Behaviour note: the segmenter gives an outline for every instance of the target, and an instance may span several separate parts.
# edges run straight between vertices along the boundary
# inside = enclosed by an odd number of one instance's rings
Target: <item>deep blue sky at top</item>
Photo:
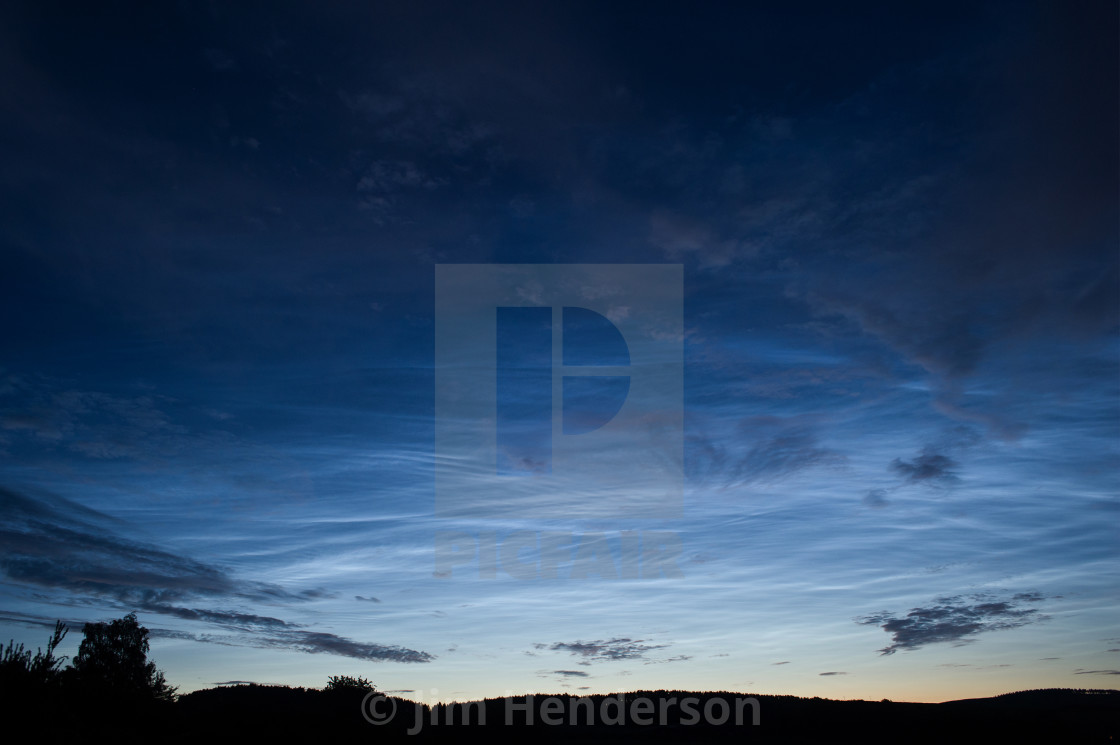
[[[101,616],[141,605],[168,637],[205,645],[207,629],[239,634],[248,647],[309,649],[270,634],[270,622],[190,617],[170,606],[232,610],[430,652],[446,632],[414,623],[409,602],[375,628],[342,600],[389,594],[361,572],[363,546],[383,546],[408,583],[430,582],[434,265],[442,263],[683,263],[685,272],[686,549],[695,565],[712,567],[688,604],[718,620],[696,634],[767,666],[815,637],[812,624],[764,653],[731,641],[730,584],[786,549],[750,602],[773,597],[773,614],[758,610],[757,627],[791,630],[808,618],[888,643],[880,630],[850,620],[886,608],[898,614],[949,597],[966,610],[974,593],[1049,599],[1051,616],[1099,618],[1116,578],[1077,584],[1115,556],[1117,412],[1117,14],[1111,3],[732,4],[636,3],[10,3],[0,14],[0,470],[7,509],[42,519],[39,504],[76,503],[129,526],[111,530],[294,595],[190,586],[174,596],[150,574],[89,583],[64,546],[32,556],[18,539],[47,529],[33,521],[4,538],[4,617],[14,623]],[[625,617],[549,628],[529,589],[454,589],[487,595],[551,644],[648,636]],[[909,572],[959,561],[968,571],[926,590]],[[685,618],[667,610],[656,643],[685,643]],[[1070,621],[1055,634],[1101,639],[1100,622]],[[1031,671],[1038,683],[1083,681],[1072,662],[1057,676]],[[749,680],[808,692],[825,679]],[[463,639],[489,639],[488,620],[458,624]],[[531,640],[501,662],[513,680]],[[1076,586],[1084,608],[1052,600]],[[913,541],[906,530],[928,524],[932,541]],[[697,688],[709,671],[689,649]],[[744,684],[722,668],[710,678],[726,686]],[[876,567],[887,567],[885,584],[864,583]],[[257,678],[286,679],[260,662]],[[125,557],[98,557],[128,574]],[[822,586],[850,591],[819,601]],[[1057,568],[1042,575],[1038,550]],[[424,594],[456,593],[435,582]]]
[[[758,309],[779,316],[794,309],[760,286],[780,272],[809,292],[899,294],[891,280],[929,281],[914,302],[953,302],[938,281],[973,303],[960,344],[981,343],[1021,308],[988,308],[1016,290],[999,271],[1051,273],[1040,230],[1077,230],[1075,244],[1061,247],[1069,295],[1083,290],[1109,262],[1091,228],[1107,227],[1113,117],[1106,95],[1112,71],[1099,57],[1112,39],[1105,25],[1050,9],[946,4],[921,8],[794,6],[782,10],[588,4],[379,7],[337,4],[316,13],[301,7],[68,7],[37,5],[12,11],[7,40],[6,228],[12,248],[5,274],[9,349],[43,364],[65,344],[115,348],[85,367],[118,377],[122,369],[192,369],[287,360],[347,358],[357,350],[423,364],[430,353],[417,326],[431,307],[430,262],[662,261],[673,251],[699,265],[730,267],[696,280],[719,299],[747,274],[758,283],[740,312],[724,319],[738,327]],[[792,257],[774,250],[746,270],[737,259],[790,239],[795,227],[767,210],[818,223],[800,227]],[[970,245],[948,245],[932,258],[923,246],[976,221],[991,226]],[[800,272],[841,273],[841,287],[825,288]],[[915,240],[884,246],[884,231]],[[371,308],[371,302],[392,310],[392,324]],[[875,200],[862,216],[847,205]]]

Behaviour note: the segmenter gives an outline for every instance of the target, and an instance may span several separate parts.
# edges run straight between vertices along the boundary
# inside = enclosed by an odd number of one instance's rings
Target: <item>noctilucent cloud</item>
[[[1111,688],[1120,674],[1120,414],[1117,9],[1114,3],[725,4],[563,3],[98,4],[14,2],[0,10],[0,320],[0,634],[37,647],[58,618],[72,625],[65,652],[76,651],[81,623],[136,613],[152,633],[152,657],[181,692],[237,681],[322,687],[330,674],[364,675],[381,689],[426,702],[532,692],[687,689],[932,702],[1042,687]],[[528,312],[503,310],[488,372],[447,351],[478,352],[438,308],[437,278],[461,265],[522,265],[537,280],[564,265],[670,265],[680,293],[604,301],[612,287],[577,281],[580,302],[552,302],[548,285],[515,285]],[[651,379],[677,414],[640,403]],[[626,459],[612,413],[635,422]]]

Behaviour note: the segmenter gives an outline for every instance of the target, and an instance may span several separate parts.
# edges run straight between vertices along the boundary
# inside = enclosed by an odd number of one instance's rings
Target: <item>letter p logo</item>
[[[438,516],[633,517],[636,509],[649,518],[679,515],[682,484],[682,278],[680,265],[437,265],[436,270],[436,504]]]

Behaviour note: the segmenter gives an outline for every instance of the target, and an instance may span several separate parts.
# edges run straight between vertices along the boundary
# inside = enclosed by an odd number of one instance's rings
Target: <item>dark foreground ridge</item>
[[[724,692],[642,691],[583,696],[537,694],[433,706],[387,695],[363,677],[331,676],[323,690],[239,683],[178,695],[148,656],[148,631],[130,614],[109,623],[85,623],[79,652],[70,666],[55,653],[68,628],[58,621],[45,649],[35,653],[13,642],[0,649],[0,705],[8,716],[10,740],[19,721],[27,742],[199,743],[315,742],[344,737],[356,742],[606,743],[872,743],[1015,742],[1038,743],[1105,743],[1120,740],[1120,691],[1076,689],[1033,690],[936,704],[854,701]]]
[[[323,741],[323,737],[348,737],[353,741],[419,743],[425,742],[570,743],[732,743],[945,743],[965,738],[971,742],[1103,743],[1120,741],[1120,691],[1055,689],[1026,691],[994,697],[932,704],[879,701],[850,701],[770,695],[674,691],[638,691],[606,696],[534,695],[432,707],[375,692],[354,689],[326,690],[248,684],[199,690],[168,701],[67,700],[66,694],[32,701],[25,695],[9,691],[3,706],[40,726],[41,740],[76,742],[107,736],[117,743],[162,741],[175,743]]]

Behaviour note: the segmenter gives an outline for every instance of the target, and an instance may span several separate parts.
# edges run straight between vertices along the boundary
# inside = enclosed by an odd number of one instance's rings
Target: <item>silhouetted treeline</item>
[[[41,648],[34,653],[12,642],[0,649],[0,704],[11,720],[13,713],[23,725],[30,725],[32,735],[27,742],[83,742],[107,739],[122,743],[137,742],[161,730],[174,715],[175,688],[167,684],[163,674],[147,657],[149,631],[138,623],[134,612],[112,622],[83,624],[83,639],[71,664],[55,652],[69,630],[61,621],[57,622],[45,650]]]
[[[241,685],[200,690],[180,696],[175,703],[153,702],[141,707],[102,701],[96,705],[56,697],[52,715],[42,719],[37,741],[84,742],[111,737],[114,743],[285,742],[346,738],[355,742],[456,743],[465,740],[498,743],[733,743],[944,743],[948,742],[1103,743],[1120,741],[1120,691],[1028,691],[999,697],[932,704],[860,701],[757,695],[759,725],[753,725],[749,705],[742,723],[686,722],[691,718],[677,709],[667,714],[665,724],[609,721],[586,717],[587,708],[599,709],[604,700],[694,698],[696,711],[721,698],[730,712],[743,694],[676,691],[640,691],[608,696],[533,696],[432,707],[389,696],[378,702],[383,713],[395,706],[394,716],[387,724],[373,725],[362,714],[367,692],[353,689],[335,691],[281,686]],[[553,702],[548,713],[541,710],[547,700]],[[546,724],[545,713],[557,724]]]
[[[734,714],[737,705],[748,697],[743,694],[676,691],[636,691],[606,696],[537,695],[431,707],[388,696],[379,708],[382,714],[395,707],[395,714],[387,724],[372,725],[361,715],[366,692],[359,690],[332,692],[310,689],[247,685],[204,690],[181,696],[176,706],[181,734],[188,740],[221,731],[234,740],[302,737],[345,736],[373,742],[461,742],[466,734],[476,741],[499,743],[695,743],[937,743],[955,742],[1102,743],[1120,741],[1120,691],[1056,690],[1019,692],[998,697],[930,704],[877,701],[846,701],[788,696],[753,695],[759,714],[759,725],[752,724],[753,706],[742,705],[743,719],[736,725]],[[654,702],[639,712],[639,722],[632,721],[630,703],[640,699]],[[623,701],[623,722],[614,717],[620,706],[607,705],[610,716],[602,717],[604,700]],[[666,711],[663,725],[656,704],[674,699],[678,702]],[[696,701],[689,712],[679,705],[686,698]],[[702,715],[706,708],[715,715],[712,721]],[[720,725],[724,713],[732,714]]]
[[[131,615],[110,624],[88,624],[75,664],[64,668],[54,652],[66,630],[58,625],[46,649],[33,653],[13,643],[0,650],[0,702],[11,721],[32,727],[28,742],[196,743],[201,742],[315,742],[344,737],[357,742],[460,742],[465,739],[493,743],[742,743],[941,743],[950,742],[1103,743],[1120,741],[1120,691],[1084,689],[1027,690],[993,697],[929,704],[882,701],[850,701],[724,692],[636,691],[607,695],[535,695],[431,706],[377,692],[371,682],[361,677],[331,676],[323,689],[248,684],[205,689],[177,697],[147,657],[147,633]]]

